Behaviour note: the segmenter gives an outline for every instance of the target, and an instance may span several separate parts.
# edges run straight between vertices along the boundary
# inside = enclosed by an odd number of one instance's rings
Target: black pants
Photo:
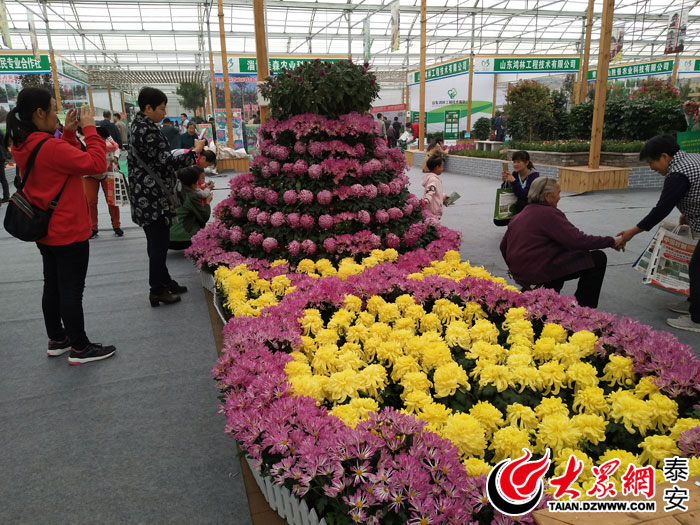
[[[2,169],[0,172],[0,184],[2,187],[2,200],[6,200],[10,198],[10,194],[9,185],[5,173],[4,163],[3,162]]]
[[[689,274],[690,294],[689,299],[690,303],[689,308],[690,315],[693,322],[700,323],[700,251],[696,248],[691,258],[689,266]]]
[[[607,257],[605,253],[599,250],[590,251],[594,263],[594,267],[590,269],[580,271],[550,282],[544,283],[542,287],[554,289],[558,294],[567,280],[579,279],[576,291],[575,296],[580,306],[584,306],[592,308],[596,308],[598,304],[600,292],[605,274],[607,261]]]
[[[84,322],[82,302],[89,257],[89,241],[85,241],[61,246],[53,246],[37,243],[43,262],[44,284],[42,303],[42,307],[47,334],[50,339],[61,342],[67,336],[74,348],[81,349],[88,345],[89,341],[84,329]]]
[[[164,217],[160,217],[156,222],[144,227],[147,240],[147,249],[149,260],[149,278],[150,292],[153,294],[159,294],[164,292],[171,279],[166,262],[169,244],[170,228]]]

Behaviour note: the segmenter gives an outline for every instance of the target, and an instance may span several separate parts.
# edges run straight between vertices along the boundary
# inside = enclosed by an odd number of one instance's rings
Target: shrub
[[[507,152],[504,149],[500,151],[488,151],[472,149],[461,149],[449,152],[450,155],[455,155],[472,157],[485,158],[502,159],[506,159]]]
[[[286,119],[292,116],[307,113],[322,114],[329,118],[335,118],[339,115],[355,112],[362,113],[368,110],[372,102],[378,95],[379,87],[374,74],[368,71],[369,64],[357,65],[350,61],[344,60],[334,63],[317,60],[301,64],[293,70],[282,69],[276,77],[268,77],[259,88],[262,95],[270,100],[270,111],[273,118]]]
[[[444,135],[442,131],[440,131],[436,132],[426,133],[425,137],[426,139],[429,143],[434,140],[437,139],[443,140],[443,135]]]
[[[590,141],[578,139],[573,140],[532,142],[512,142],[508,143],[508,148],[514,150],[539,151],[567,153],[574,152],[587,152],[590,148]],[[639,152],[645,141],[635,141],[603,140],[601,150],[607,152],[628,153]]]
[[[679,90],[669,81],[658,79],[644,79],[635,90],[631,93],[630,98],[633,99],[646,98],[656,100],[672,100],[677,101],[680,96]]]
[[[472,133],[474,136],[480,140],[486,140],[489,138],[491,127],[491,118],[482,117],[477,119],[473,126]]]
[[[550,94],[549,88],[534,81],[528,80],[523,80],[514,85],[509,87],[506,96],[505,112],[508,118],[507,125],[511,137],[516,140],[535,140],[548,137],[554,125],[553,103]]]
[[[556,90],[551,93],[553,112],[553,126],[549,134],[542,138],[557,139],[566,139],[570,137],[569,128],[569,114],[567,111],[567,105],[569,97],[568,93],[564,89],[560,90]]]

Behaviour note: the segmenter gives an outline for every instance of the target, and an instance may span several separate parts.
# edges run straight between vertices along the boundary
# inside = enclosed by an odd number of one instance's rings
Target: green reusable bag
[[[517,213],[516,207],[517,197],[511,188],[497,188],[493,222],[496,226],[505,226],[509,223],[511,218]]]

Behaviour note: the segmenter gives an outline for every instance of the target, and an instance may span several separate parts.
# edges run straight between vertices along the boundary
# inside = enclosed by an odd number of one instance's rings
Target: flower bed
[[[568,153],[573,152],[588,152],[590,149],[590,140],[574,139],[572,140],[563,140],[532,142],[509,142],[507,145],[510,150],[530,150],[548,152]],[[645,141],[628,141],[606,140],[602,142],[601,151],[619,153],[639,153]]]
[[[440,239],[415,252],[400,255],[394,250],[376,250],[360,261],[300,260],[294,274],[284,261],[254,262],[216,271],[217,286],[232,316],[224,330],[224,352],[213,372],[222,390],[227,427],[259,469],[300,497],[330,523],[368,522],[373,523],[478,523],[508,522],[487,504],[484,475],[499,458],[520,456],[521,447],[553,451],[553,474],[560,474],[571,452],[586,463],[580,488],[591,486],[590,467],[614,456],[626,463],[659,465],[663,458],[681,453],[697,455],[700,420],[694,418],[693,405],[697,402],[700,364],[690,349],[670,335],[629,320],[577,306],[574,300],[546,290],[521,293],[481,269],[460,261],[457,252],[447,251],[460,243],[458,233],[440,227]],[[700,457],[690,459],[691,475],[700,473]],[[613,479],[619,485],[622,466]]]

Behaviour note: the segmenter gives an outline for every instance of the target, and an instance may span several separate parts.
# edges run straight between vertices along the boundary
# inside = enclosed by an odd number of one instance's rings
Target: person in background
[[[385,141],[387,138],[387,132],[385,123],[383,117],[381,113],[377,113],[378,129],[378,136],[384,139]]]
[[[636,226],[623,230],[619,234],[625,243],[643,231],[649,231],[666,217],[676,207],[681,213],[679,224],[687,224],[697,234],[700,230],[700,155],[681,151],[674,137],[669,135],[658,135],[646,142],[639,153],[640,160],[648,162],[651,169],[657,172],[665,178],[661,194],[656,205]],[[688,300],[667,306],[673,312],[685,314],[679,317],[667,319],[667,324],[678,329],[696,332],[700,332],[700,253],[696,248],[691,258],[689,266],[689,278],[690,294]]]
[[[442,216],[444,204],[448,197],[443,191],[442,181],[440,176],[444,168],[444,160],[442,156],[433,156],[427,160],[427,167],[429,172],[424,175],[421,183],[424,188],[424,193],[423,202],[431,213],[439,218]]]
[[[253,124],[260,124],[261,122],[260,116],[259,112],[256,112],[253,119]]]
[[[97,126],[106,128],[109,132],[110,136],[117,144],[120,149],[123,145],[121,135],[118,129],[115,125],[111,120],[112,113],[108,110],[104,110],[103,115],[104,119],[96,123]]]
[[[5,168],[6,164],[9,159],[9,155],[7,150],[5,147],[5,138],[4,133],[0,129],[0,161],[2,165],[2,168],[0,172],[0,185],[2,186],[2,190],[3,194],[0,203],[7,203],[10,199],[10,194],[9,185],[5,173]]]
[[[111,138],[106,128],[98,127],[96,132],[105,140],[107,168],[106,171],[97,174],[85,175],[83,178],[83,185],[88,204],[92,230],[91,240],[98,236],[98,192],[101,185],[106,201],[107,197],[107,177],[110,172],[119,171],[118,163],[119,153],[119,147]],[[119,207],[108,203],[108,208],[114,233],[117,237],[122,237],[124,233],[120,226],[120,212]]]
[[[411,124],[411,128],[412,134],[415,140],[419,140],[419,133],[420,129],[418,123],[414,122],[412,123]]]
[[[216,141],[217,133],[216,122],[214,118],[215,117],[209,117],[208,122],[210,124],[212,132],[212,140],[215,145]]]
[[[180,114],[181,120],[180,124],[182,132],[182,133],[186,132],[189,121],[188,117],[186,113],[182,113]]]
[[[196,164],[204,170],[212,166],[216,166],[216,155],[213,151],[209,150],[203,150],[199,156]]]
[[[393,121],[391,125],[394,129],[395,133],[395,137],[397,137],[398,138],[401,134],[401,127],[402,127],[399,121],[398,116],[395,116]]]
[[[429,159],[434,156],[439,156],[443,157],[447,152],[442,146],[443,142],[443,138],[437,137],[431,141],[427,150],[426,149],[426,153],[422,169],[423,173],[426,173],[430,171],[427,165]]]
[[[560,197],[560,187],[556,180],[542,176],[532,183],[528,196],[529,204],[511,220],[500,245],[500,250],[514,280],[523,287],[540,286],[560,292],[566,280],[579,279],[575,295],[579,305],[592,308],[597,307],[607,264],[607,257],[601,249],[610,247],[620,250],[623,245],[622,238],[615,239],[610,236],[599,236],[587,235],[576,228],[557,207]]]
[[[178,284],[169,274],[166,261],[169,242],[170,227],[177,210],[172,209],[167,193],[172,192],[176,184],[175,170],[195,163],[205,144],[205,140],[195,140],[191,150],[181,155],[173,156],[168,143],[157,124],[162,121],[166,113],[167,97],[161,90],[150,87],[143,87],[138,96],[139,111],[132,121],[129,135],[128,164],[131,209],[134,222],[143,228],[146,235],[149,261],[149,302],[154,308],[160,304],[173,304],[182,300],[178,294],[186,292],[187,288]],[[155,174],[167,188],[165,192],[150,173]]]
[[[128,132],[126,124],[122,121],[120,113],[116,112],[113,115],[113,120],[115,125],[120,133],[121,138],[122,140],[122,144],[121,149],[125,149],[128,142]]]
[[[167,117],[163,119],[161,131],[165,137],[169,144],[171,150],[179,149],[180,138],[180,134],[178,129],[173,125],[171,120]]]
[[[191,237],[205,226],[211,214],[210,204],[214,196],[210,194],[203,202],[197,194],[198,182],[205,176],[202,168],[195,166],[180,169],[177,173],[184,189],[185,199],[177,211],[177,219],[171,226],[169,248],[175,250],[187,249],[191,244]]]
[[[388,147],[392,148],[396,147],[396,138],[397,136],[394,127],[390,125],[386,125],[387,132],[386,130],[387,136],[387,143]]]
[[[191,149],[194,147],[194,143],[197,138],[196,129],[195,123],[191,122],[187,124],[187,129],[186,133],[181,134],[179,138],[179,142],[178,147],[181,149]]]
[[[515,214],[519,213],[528,203],[528,194],[533,181],[541,175],[534,168],[527,151],[520,150],[513,153],[511,158],[514,170],[511,174],[505,171],[502,174],[502,188],[511,188],[518,199],[515,205]]]
[[[501,142],[505,141],[505,116],[503,113],[499,113],[494,122],[494,127],[496,132],[496,136],[495,140]]]
[[[96,132],[93,107],[85,106],[80,107],[80,121],[85,137],[86,151],[82,151],[76,137],[78,122],[76,108],[67,111],[62,139],[57,139],[52,136],[57,126],[56,103],[48,90],[42,87],[27,87],[18,94],[16,106],[8,113],[5,147],[12,145],[12,153],[23,177],[28,176],[24,189],[26,196],[37,207],[45,210],[60,192],[60,197],[49,222],[47,235],[36,242],[43,261],[43,285],[42,308],[48,340],[47,356],[56,357],[69,352],[68,363],[78,365],[111,357],[116,351],[114,346],[91,342],[85,331],[83,309],[83,295],[89,260],[90,219],[81,176],[104,171],[106,167],[105,142]],[[29,175],[24,171],[35,148],[39,148]]]

